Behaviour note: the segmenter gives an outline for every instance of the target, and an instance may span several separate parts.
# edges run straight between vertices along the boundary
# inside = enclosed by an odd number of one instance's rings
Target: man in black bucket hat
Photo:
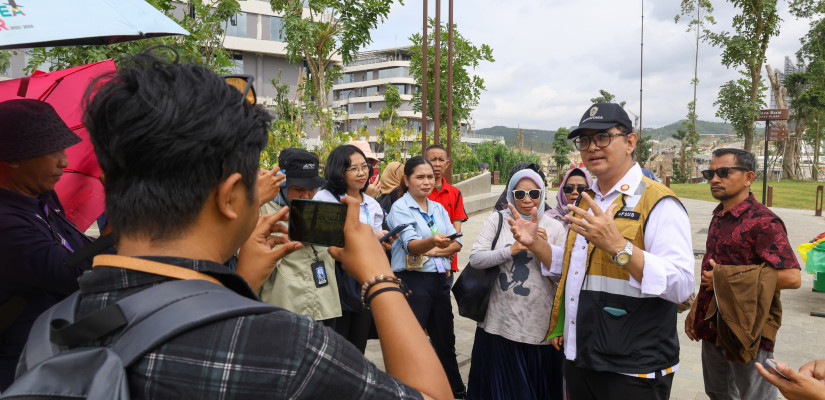
[[[61,119],[50,104],[32,99],[21,99],[0,102],[0,197],[0,302],[0,391],[4,390],[13,380],[16,365],[35,318],[46,309],[78,289],[77,278],[92,265],[87,261],[70,267],[64,263],[64,258],[92,242],[66,218],[62,205],[53,189],[68,164],[65,149],[82,141]]]
[[[669,188],[646,177],[632,157],[638,138],[625,111],[614,102],[589,105],[578,125],[569,135],[589,172],[598,179],[574,204],[568,205],[568,236],[565,247],[552,246],[545,240],[537,240],[537,223],[521,219],[513,209],[514,219],[510,220],[515,238],[538,256],[543,265],[543,274],[560,278],[547,337],[557,349],[563,345],[565,357],[563,370],[569,397],[576,399],[623,399],[627,398],[668,399],[675,371],[679,368],[679,341],[676,330],[677,305],[689,297],[694,288],[694,266],[689,219],[682,205]]]
[[[342,315],[338,292],[334,261],[324,247],[306,244],[304,248],[294,251],[278,261],[273,272],[263,284],[259,292],[262,301],[281,307],[293,312],[306,315],[317,321],[329,322]],[[295,199],[311,200],[319,187],[325,184],[326,180],[318,175],[319,161],[317,156],[303,149],[286,148],[279,155],[279,167],[286,175],[285,188],[281,190],[277,197],[260,208],[260,215],[276,213]]]

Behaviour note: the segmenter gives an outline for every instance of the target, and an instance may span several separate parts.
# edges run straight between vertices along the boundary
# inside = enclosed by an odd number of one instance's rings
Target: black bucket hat
[[[598,103],[590,106],[581,118],[579,126],[568,134],[568,139],[572,139],[582,134],[582,131],[590,129],[602,130],[617,126],[622,126],[632,131],[633,127],[630,119],[625,111],[619,104],[613,103]]]
[[[22,160],[41,156],[65,149],[81,142],[81,138],[74,133],[59,116],[55,110],[49,103],[32,99],[17,99],[0,102],[0,147],[0,161]]]
[[[280,152],[279,157],[279,167],[285,172],[287,177],[286,182],[287,187],[293,185],[308,189],[314,189],[323,186],[327,181],[318,175],[319,165],[319,161],[317,156],[303,149],[295,148],[287,148]]]

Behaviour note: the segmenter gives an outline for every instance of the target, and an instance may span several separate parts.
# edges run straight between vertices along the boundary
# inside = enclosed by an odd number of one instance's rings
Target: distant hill
[[[730,124],[722,122],[713,122],[697,120],[696,125],[697,131],[701,137],[712,135],[718,136],[723,135],[735,135],[735,132]],[[681,127],[684,120],[681,120],[659,128],[645,128],[643,132],[645,136],[651,136],[656,140],[662,140],[672,138],[672,135],[677,133],[677,129]]]
[[[538,129],[522,128],[525,133],[525,147],[529,147],[531,144],[535,147],[544,147],[545,142],[549,146],[554,137],[555,131]],[[699,120],[697,123],[697,130],[701,137],[712,135],[736,135],[731,125],[727,123],[703,121]],[[517,128],[513,128],[502,126],[493,126],[495,127],[477,129],[473,132],[478,135],[499,136],[504,138],[506,143],[510,146],[514,145],[516,140]],[[664,140],[672,137],[681,125],[682,121],[678,121],[659,128],[644,128],[644,136],[651,136],[656,140]],[[545,151],[542,149],[535,149],[538,151]],[[571,130],[576,127],[570,127]]]

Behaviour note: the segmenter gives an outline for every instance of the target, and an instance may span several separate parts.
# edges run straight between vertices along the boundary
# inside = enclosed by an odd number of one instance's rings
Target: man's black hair
[[[430,150],[435,149],[439,149],[447,153],[447,150],[440,144],[434,144],[427,146],[423,154],[426,158]],[[448,157],[449,159],[449,154]]]
[[[112,78],[91,95],[98,81],[93,82],[86,95],[83,122],[87,128],[105,178],[106,212],[115,234],[145,236],[154,241],[178,238],[194,223],[213,189],[233,173],[240,172],[250,203],[254,202],[260,153],[266,143],[271,117],[264,109],[249,105],[240,93],[212,71],[202,66],[165,61],[148,52],[128,58],[120,64],[117,72],[97,79]]]
[[[714,150],[712,154],[714,158],[726,155],[727,154],[733,154],[735,158],[736,162],[736,166],[745,168],[749,171],[755,171],[755,158],[753,154],[745,150],[732,148],[722,148]]]
[[[341,196],[347,192],[347,187],[345,179],[346,169],[350,167],[350,159],[351,155],[356,153],[361,155],[367,163],[365,154],[358,147],[351,145],[341,145],[331,151],[327,159],[325,169],[325,178],[327,182],[324,188],[334,194]],[[369,184],[369,178],[364,186],[359,190],[362,194]],[[372,167],[371,165],[367,175],[368,179],[372,174]]]

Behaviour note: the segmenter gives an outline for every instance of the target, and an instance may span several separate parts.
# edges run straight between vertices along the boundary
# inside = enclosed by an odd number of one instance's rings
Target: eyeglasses
[[[234,87],[242,93],[245,101],[252,105],[256,105],[256,96],[254,88],[252,85],[254,77],[250,75],[239,74],[235,75],[224,75],[223,77],[226,83]]]
[[[513,190],[513,193],[515,200],[523,200],[529,193],[529,197],[534,200],[538,200],[541,196],[541,189],[532,189],[528,191],[524,190]]]
[[[611,142],[613,136],[627,136],[627,133],[620,133],[598,132],[591,136],[582,135],[577,137],[572,140],[577,150],[585,150],[590,147],[591,142],[595,141],[596,147],[601,148],[608,146]]]
[[[578,193],[582,193],[589,188],[585,185],[566,185],[562,188],[564,193],[572,193],[575,189]]]
[[[718,175],[722,179],[727,178],[730,170],[734,170],[749,171],[749,169],[744,167],[722,167],[714,170],[712,169],[704,170],[701,172],[703,177],[708,181],[713,179],[714,175]]]
[[[345,171],[351,173],[356,174],[363,171],[364,172],[369,173],[371,168],[368,163],[367,165],[366,163],[359,166],[352,166],[346,169]]]

